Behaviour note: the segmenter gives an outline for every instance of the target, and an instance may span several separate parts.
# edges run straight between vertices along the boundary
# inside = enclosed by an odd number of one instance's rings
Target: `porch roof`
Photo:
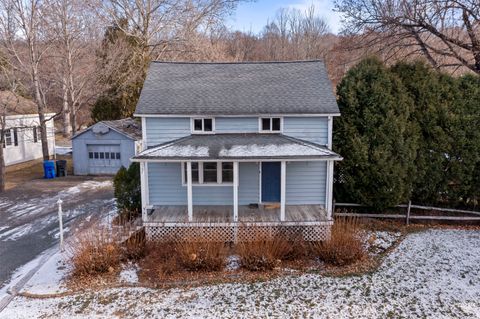
[[[323,145],[313,143],[281,134],[271,134],[249,133],[247,134],[226,134],[204,135],[192,135],[150,148],[142,152],[133,158],[134,161],[149,160],[251,160],[274,159],[285,159],[289,160],[298,159],[324,159],[341,160],[340,156]]]

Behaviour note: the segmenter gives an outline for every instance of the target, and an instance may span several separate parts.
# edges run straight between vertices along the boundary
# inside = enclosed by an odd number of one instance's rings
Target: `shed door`
[[[262,202],[280,202],[280,197],[281,187],[280,183],[281,173],[281,162],[262,162]]]
[[[111,144],[109,145],[87,145],[88,155],[89,170],[89,174],[95,175],[108,174],[115,174],[119,170],[122,165],[121,158],[120,145],[116,144]]]

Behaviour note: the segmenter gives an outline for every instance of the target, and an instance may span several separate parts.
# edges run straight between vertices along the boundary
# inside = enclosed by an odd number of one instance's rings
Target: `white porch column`
[[[148,184],[146,180],[145,167],[145,162],[140,162],[140,171],[141,191],[141,197],[142,217],[142,221],[146,221],[147,217],[147,204],[148,206],[146,192],[147,191],[146,186],[147,188]]]
[[[327,162],[327,166],[326,187],[326,192],[325,207],[327,214],[327,219],[331,219],[332,218],[333,186],[333,175],[334,161],[330,160],[328,161]]]
[[[281,221],[285,221],[286,200],[286,161],[281,161],[281,191],[280,198],[281,196],[280,213],[280,219]]]
[[[234,222],[238,222],[238,197],[239,177],[239,162],[233,162],[233,216]]]
[[[193,221],[193,201],[192,182],[192,166],[190,161],[186,163],[187,167],[187,190],[188,210],[188,218],[189,222]]]

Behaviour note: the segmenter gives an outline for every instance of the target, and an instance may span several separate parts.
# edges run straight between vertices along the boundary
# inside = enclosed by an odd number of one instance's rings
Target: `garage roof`
[[[102,124],[121,134],[126,136],[131,139],[136,141],[142,139],[142,131],[141,124],[137,121],[131,118],[124,119],[107,121],[101,121],[89,127],[73,136],[72,139],[73,139],[91,129]]]

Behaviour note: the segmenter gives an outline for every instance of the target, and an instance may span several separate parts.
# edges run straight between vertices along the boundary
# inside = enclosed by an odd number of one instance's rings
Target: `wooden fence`
[[[480,212],[476,211],[446,208],[428,206],[414,205],[409,200],[409,203],[395,206],[391,208],[405,208],[405,214],[396,214],[374,213],[335,213],[334,216],[351,217],[383,218],[401,219],[405,219],[407,226],[411,220],[435,220],[458,221],[480,221]],[[411,215],[411,209],[415,209],[442,212],[475,215],[473,216],[443,216],[421,215]],[[334,213],[336,207],[366,207],[368,206],[351,203],[334,203],[333,209]]]

